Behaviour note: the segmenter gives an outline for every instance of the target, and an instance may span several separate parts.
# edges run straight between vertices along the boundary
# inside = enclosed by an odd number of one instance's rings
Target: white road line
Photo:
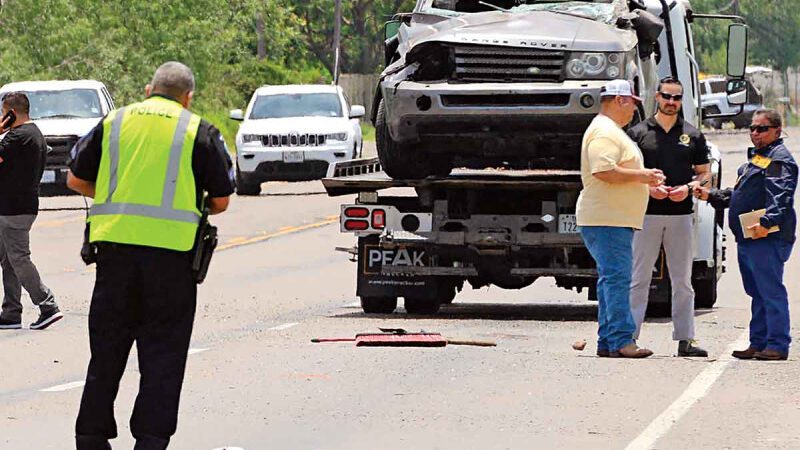
[[[85,385],[85,381],[76,381],[40,390],[40,392],[60,392],[69,390],[81,387]]]
[[[276,331],[285,330],[297,325],[299,324],[297,323],[288,323],[270,328],[267,330]]]
[[[731,344],[721,356],[702,371],[687,388],[670,406],[651,422],[645,430],[627,446],[625,450],[647,450],[654,449],[656,442],[668,432],[692,407],[696,403],[706,395],[712,386],[719,378],[733,360],[731,352],[737,349],[745,348],[749,340],[749,332],[745,331],[736,341]]]
[[[188,351],[188,355],[191,355],[207,351],[209,349],[205,348],[190,348]]]
[[[360,301],[356,301],[356,302],[349,303],[343,306],[343,307],[348,308],[360,307],[361,305]]]

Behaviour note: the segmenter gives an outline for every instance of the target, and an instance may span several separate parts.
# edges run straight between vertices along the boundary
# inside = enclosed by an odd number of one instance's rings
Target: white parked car
[[[328,85],[283,85],[279,86],[263,86],[255,91],[245,112],[239,109],[230,111],[230,119],[242,121],[236,136],[236,171],[237,191],[238,195],[259,195],[262,182],[275,180],[288,181],[311,180],[321,178],[326,174],[329,164],[359,157],[362,149],[362,137],[359,119],[366,113],[362,105],[350,106],[340,87]]]
[[[98,124],[100,120],[114,108],[114,103],[105,85],[99,81],[89,80],[53,80],[51,81],[30,81],[9,83],[0,88],[0,98],[8,92],[22,91],[26,93],[30,102],[30,117],[39,128],[44,136],[49,147],[42,178],[42,184],[55,184],[57,188],[66,190],[67,165],[70,151],[79,138],[85,135]]]

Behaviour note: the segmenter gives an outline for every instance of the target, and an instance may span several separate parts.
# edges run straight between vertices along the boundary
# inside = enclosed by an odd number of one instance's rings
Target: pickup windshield
[[[93,89],[71,89],[69,90],[43,90],[26,92],[30,102],[30,117],[34,120],[69,118],[101,118],[103,113],[98,92]]]
[[[557,0],[429,0],[424,3],[419,12],[450,17],[455,17],[464,14],[493,11],[500,8],[512,13],[535,11],[549,11],[557,13],[572,15],[611,24],[615,21],[617,17],[628,10],[623,0],[597,0],[591,1]]]
[[[283,94],[261,95],[256,98],[249,119],[267,119],[314,116],[321,117],[342,117],[342,109],[339,96],[334,93],[308,93],[304,94]]]

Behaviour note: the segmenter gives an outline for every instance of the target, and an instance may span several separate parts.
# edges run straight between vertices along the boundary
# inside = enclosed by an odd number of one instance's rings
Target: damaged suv
[[[433,175],[448,175],[453,167],[484,167],[577,169],[579,165],[581,135],[599,109],[599,89],[610,79],[627,79],[645,100],[637,116],[642,119],[653,112],[656,83],[657,41],[664,24],[637,2],[624,0],[568,1],[518,0],[418,0],[413,12],[400,14],[386,28],[386,68],[381,76],[372,113],[379,157],[384,171],[393,178],[418,179]]]

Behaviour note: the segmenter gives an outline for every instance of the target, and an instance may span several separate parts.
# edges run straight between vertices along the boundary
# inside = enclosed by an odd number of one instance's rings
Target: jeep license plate
[[[304,151],[284,151],[283,154],[283,163],[300,163],[304,162]]]
[[[42,183],[54,183],[56,179],[56,172],[53,170],[45,170],[42,175],[41,182]]]
[[[572,214],[560,214],[559,217],[559,224],[558,231],[559,233],[572,234],[579,232],[577,224],[576,215]]]

